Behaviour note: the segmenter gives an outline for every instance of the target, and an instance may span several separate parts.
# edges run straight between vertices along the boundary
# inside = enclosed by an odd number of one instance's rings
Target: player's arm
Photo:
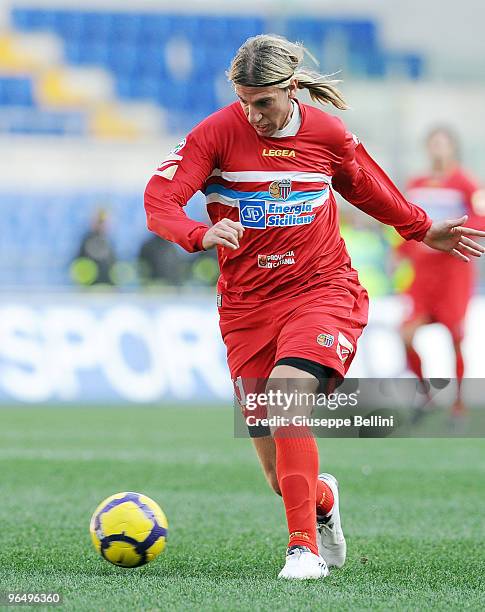
[[[485,250],[482,246],[472,240],[468,236],[485,236],[485,232],[464,227],[467,217],[451,220],[433,222],[421,207],[408,202],[406,199],[386,174],[367,152],[362,144],[358,143],[351,134],[347,132],[341,158],[333,178],[333,186],[346,200],[383,223],[393,226],[406,241],[412,239],[423,242],[432,248],[447,252],[464,261],[469,261],[469,256],[480,256]]]
[[[238,240],[243,231],[239,224],[227,219],[223,219],[210,228],[205,224],[189,218],[184,211],[184,207],[190,198],[202,187],[216,165],[216,153],[208,143],[209,138],[204,134],[202,124],[188,136],[184,145],[176,149],[164,160],[148,183],[144,198],[148,229],[166,239],[177,243],[189,252],[201,251],[219,245],[235,249],[239,247]]]
[[[367,152],[361,143],[357,142],[351,133],[347,132],[342,150],[340,161],[336,169],[332,182],[333,187],[349,202],[381,222],[395,227],[399,234],[407,240],[412,239],[422,241],[433,222],[422,208],[409,203],[406,199],[386,174]]]

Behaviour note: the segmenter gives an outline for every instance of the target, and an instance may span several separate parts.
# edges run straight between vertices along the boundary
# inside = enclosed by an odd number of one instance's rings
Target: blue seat
[[[198,42],[199,28],[199,24],[200,18],[196,16],[182,15],[170,15],[168,18],[168,25],[169,29],[168,36],[173,37],[181,36],[187,38],[195,43]]]
[[[204,42],[200,49],[206,49],[212,46],[219,47],[223,45],[228,40],[229,34],[229,25],[228,20],[217,16],[201,16],[197,22],[197,39]]]
[[[112,73],[119,98],[129,100],[150,99],[178,114],[171,118],[170,126],[178,125],[182,131],[218,107],[214,90],[227,69],[239,46],[248,38],[268,29],[264,19],[250,16],[147,12],[130,12],[88,9],[72,9],[22,8],[12,8],[12,22],[15,28],[28,31],[49,30],[63,38],[66,62],[76,65],[92,65],[104,67]],[[424,71],[424,59],[417,53],[390,53],[381,46],[376,22],[363,18],[315,18],[282,16],[277,29],[293,40],[301,40],[320,61],[322,71],[344,70],[360,77],[383,78],[397,75],[403,78],[419,79]],[[85,127],[80,116],[60,117],[42,113],[37,115],[17,114],[8,124],[7,130],[23,133],[82,133]],[[186,39],[193,49],[193,70],[185,83],[169,73],[165,53],[167,43],[177,37]],[[23,108],[36,107],[31,85],[27,83],[8,85],[0,82],[0,104]]]
[[[227,18],[227,26],[228,34],[234,44],[239,46],[246,38],[260,34],[265,31],[264,20],[256,18],[237,17],[239,18]]]
[[[66,41],[70,41],[77,40],[81,41],[82,37],[82,18],[80,12],[69,10],[57,10],[59,11],[52,12],[50,28],[52,30]]]
[[[231,41],[227,41],[223,43],[211,44],[197,49],[197,53],[194,54],[194,72],[202,76],[208,72],[214,76],[216,76],[228,69],[231,61],[237,51],[238,47]]]
[[[314,19],[298,18],[287,20],[286,27],[286,36],[291,40],[301,40],[306,46],[311,41],[317,41],[324,33],[322,21]]]
[[[99,65],[105,67],[110,67],[111,50],[106,42],[94,40],[82,42],[77,49],[77,53],[78,63],[85,65]]]
[[[53,12],[47,9],[17,8],[12,8],[12,25],[17,28],[28,31],[36,31],[44,29],[50,29],[53,24]]]
[[[112,13],[105,11],[101,12],[91,12],[81,13],[80,18],[80,26],[83,40],[97,41],[102,44],[107,42],[112,35],[114,28],[114,22]]]
[[[410,53],[388,53],[384,55],[385,71],[386,76],[410,79],[417,79],[422,76],[424,69],[424,61],[422,57],[416,54]]]
[[[83,62],[84,52],[84,46],[81,41],[75,39],[73,40],[66,40],[64,44],[64,57],[67,62],[74,65],[80,64]]]
[[[138,78],[135,76],[125,79],[122,86],[117,88],[118,92],[125,97],[132,99],[140,98],[143,99],[149,99],[156,101],[159,95],[160,87],[157,79],[150,77],[142,77]]]
[[[30,106],[34,106],[35,102],[34,97],[32,80],[30,78],[16,77],[0,77],[0,105],[9,106],[20,106],[25,107]]]
[[[162,45],[164,41],[172,34],[170,18],[166,15],[154,13],[142,14],[140,18],[140,36],[144,45],[151,44],[157,44]]]
[[[130,12],[124,13],[113,13],[111,16],[111,23],[110,36],[113,41],[121,41],[127,44],[135,44],[139,39],[141,44],[143,44],[141,37],[143,22],[139,14]]]
[[[125,76],[133,73],[137,70],[139,61],[140,51],[139,47],[133,44],[126,43],[124,44],[118,44],[109,48],[108,49],[106,60],[103,64],[113,71],[117,77],[119,75]]]
[[[157,95],[158,102],[164,107],[171,109],[186,111],[190,108],[190,98],[189,81],[176,81],[168,79],[159,83]]]
[[[160,78],[168,78],[168,68],[166,65],[165,52],[164,47],[160,44],[154,42],[148,44],[142,48],[138,47],[137,68],[137,75],[141,78],[149,78],[153,77],[158,79]],[[198,52],[194,55],[197,56]]]

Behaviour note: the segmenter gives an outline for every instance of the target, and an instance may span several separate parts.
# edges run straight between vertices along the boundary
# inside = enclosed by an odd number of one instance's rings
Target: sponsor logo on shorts
[[[338,335],[337,348],[337,353],[342,362],[345,363],[348,358],[354,351],[353,345],[340,331]]]
[[[223,294],[217,294],[217,307],[222,307],[223,300],[222,295]]]
[[[296,261],[294,251],[289,250],[285,253],[281,254],[271,254],[267,255],[263,254],[258,254],[258,267],[268,269],[277,268],[283,265],[293,265]]]
[[[333,335],[327,333],[323,333],[318,335],[316,340],[319,345],[326,347],[331,347],[334,343],[335,339]]]
[[[287,200],[291,193],[291,179],[284,179],[280,180],[276,180],[272,182],[269,187],[269,193],[272,198],[276,199]]]

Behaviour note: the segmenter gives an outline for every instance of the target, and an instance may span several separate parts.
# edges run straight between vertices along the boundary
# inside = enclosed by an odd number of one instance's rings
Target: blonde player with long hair
[[[357,342],[367,322],[368,298],[352,265],[339,231],[337,209],[332,189],[379,221],[394,226],[404,239],[421,241],[466,261],[485,250],[467,236],[485,236],[485,233],[463,227],[466,217],[434,224],[422,209],[409,203],[338,118],[297,100],[298,89],[307,89],[314,101],[343,109],[347,106],[334,81],[303,67],[304,46],[273,35],[263,35],[248,39],[237,52],[228,73],[238,100],[206,118],[168,155],[149,182],[145,194],[148,228],[192,252],[217,247],[221,271],[217,300],[222,335],[227,348],[228,364],[264,474],[273,490],[283,498],[289,534],[285,565],[278,576],[289,579],[316,579],[328,575],[330,567],[342,567],[346,557],[346,543],[341,527],[337,478],[327,473],[318,475],[318,448],[309,428],[292,419],[302,407],[288,405],[289,425],[267,426],[278,405],[250,413],[243,402],[249,391],[310,394],[344,377],[357,349]],[[197,189],[205,194],[212,227],[186,217],[183,207]]]

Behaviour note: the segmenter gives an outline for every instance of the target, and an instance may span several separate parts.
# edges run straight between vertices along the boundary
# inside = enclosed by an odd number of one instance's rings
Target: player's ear
[[[288,87],[288,95],[290,99],[295,99],[296,97],[297,92],[298,88],[298,80],[295,78],[290,81],[290,83]]]

